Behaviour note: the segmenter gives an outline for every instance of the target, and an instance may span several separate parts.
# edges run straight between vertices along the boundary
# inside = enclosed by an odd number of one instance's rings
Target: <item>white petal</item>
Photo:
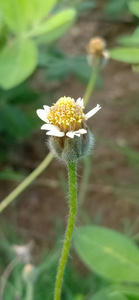
[[[53,130],[49,131],[45,134],[59,137],[63,137],[65,135],[64,132],[60,132],[59,130]]]
[[[56,130],[60,131],[60,130],[57,126],[50,124],[45,124],[41,126],[41,129],[44,130],[48,130],[52,131]]]
[[[76,102],[76,103],[82,107],[83,109],[84,107],[84,100],[82,98],[78,98]]]
[[[41,120],[46,121],[47,117],[47,115],[46,111],[42,109],[39,109],[36,111],[38,116]]]
[[[43,105],[43,107],[46,112],[50,111],[50,107],[46,105]]]
[[[85,118],[86,120],[93,116],[97,111],[101,109],[101,107],[98,103],[97,106],[90,111],[85,115]]]
[[[80,129],[77,131],[75,131],[75,134],[79,134],[77,133],[82,134],[86,134],[87,132],[87,130],[85,129]]]
[[[69,138],[74,138],[75,132],[71,131],[70,131],[66,133],[66,136],[71,137]]]
[[[80,133],[76,133],[75,131],[75,136],[76,136],[80,137]]]

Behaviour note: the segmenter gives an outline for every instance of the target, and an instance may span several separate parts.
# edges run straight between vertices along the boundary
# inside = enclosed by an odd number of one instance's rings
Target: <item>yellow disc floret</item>
[[[47,115],[47,120],[48,118],[49,123],[59,127],[61,131],[65,132],[65,133],[69,131],[75,131],[83,127],[84,117],[83,111],[82,107],[71,98],[69,97],[61,97],[50,109],[50,110]]]

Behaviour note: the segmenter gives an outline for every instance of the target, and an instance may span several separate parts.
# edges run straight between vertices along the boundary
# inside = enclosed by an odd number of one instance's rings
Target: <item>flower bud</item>
[[[70,139],[69,137],[63,137],[63,138],[52,136],[49,138],[48,145],[49,149],[51,150],[54,155],[54,156],[63,161],[66,163],[69,162],[75,162],[80,159],[91,153],[92,147],[93,149],[94,140],[93,136],[89,129],[88,129],[86,134],[82,135],[79,136],[81,137],[75,136],[74,139]]]
[[[31,264],[26,264],[23,270],[23,278],[25,282],[31,281],[32,282],[33,282],[36,276],[36,274],[35,267]]]
[[[88,54],[88,61],[89,65],[93,66],[96,65],[101,66],[99,67],[104,67],[108,61],[109,55],[108,51],[106,51],[106,44],[105,40],[99,37],[94,37],[96,38],[92,38],[86,48],[86,50]]]

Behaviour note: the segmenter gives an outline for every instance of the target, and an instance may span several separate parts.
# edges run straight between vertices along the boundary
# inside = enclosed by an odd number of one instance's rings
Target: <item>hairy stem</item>
[[[19,196],[24,189],[28,186],[42,173],[52,160],[53,156],[51,153],[49,153],[39,166],[20,184],[0,203],[0,213],[18,196]]]
[[[55,291],[54,300],[60,300],[62,286],[62,282],[64,273],[65,267],[67,260],[69,252],[71,241],[73,231],[75,223],[76,216],[77,200],[77,182],[76,175],[77,177],[76,170],[76,164],[74,163],[69,162],[68,165],[69,178],[69,182],[70,202],[70,207],[68,223],[66,232],[65,237],[62,253],[58,269],[57,273]]]

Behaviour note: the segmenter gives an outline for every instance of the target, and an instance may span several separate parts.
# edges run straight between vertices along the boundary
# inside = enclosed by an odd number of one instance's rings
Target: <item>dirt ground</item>
[[[137,166],[133,167],[127,156],[120,151],[115,150],[109,143],[118,145],[120,148],[128,146],[135,151],[139,151],[139,119],[137,111],[139,107],[139,74],[131,72],[131,66],[110,60],[106,68],[102,71],[103,85],[103,89],[94,92],[85,110],[87,112],[98,103],[102,106],[102,109],[93,117],[87,122],[90,128],[96,137],[94,151],[91,163],[91,171],[87,195],[82,207],[79,202],[77,225],[82,223],[93,222],[131,234],[137,233],[139,228],[138,216],[139,212],[138,199],[139,194],[138,183],[138,173]],[[66,168],[54,159],[47,169],[40,177],[41,180],[35,183],[22,193],[2,214],[2,223],[5,219],[25,241],[35,239],[37,248],[43,244],[47,247],[52,247],[57,235],[64,232],[64,228],[66,224],[68,211],[67,198],[65,199],[65,178],[67,173]],[[99,9],[82,15],[72,29],[58,42],[58,46],[70,56],[85,53],[85,47],[89,40],[93,36],[101,36],[107,40],[108,48],[116,46],[116,38],[120,35],[127,33],[132,32],[135,26],[132,22],[110,21],[103,17],[102,10]],[[15,158],[11,164],[16,169],[30,173],[41,162],[48,152],[47,146],[44,146],[45,134],[39,130],[27,141],[22,145],[16,146],[14,153]],[[82,97],[85,90],[85,86],[75,78],[73,77],[68,79],[63,80],[57,90],[55,102],[61,96],[70,96],[75,98]],[[6,181],[1,181],[1,200],[11,191],[16,187],[17,183]],[[79,163],[78,170],[78,184],[80,184],[82,172],[82,163]],[[48,83],[46,83],[46,92],[49,90]]]

